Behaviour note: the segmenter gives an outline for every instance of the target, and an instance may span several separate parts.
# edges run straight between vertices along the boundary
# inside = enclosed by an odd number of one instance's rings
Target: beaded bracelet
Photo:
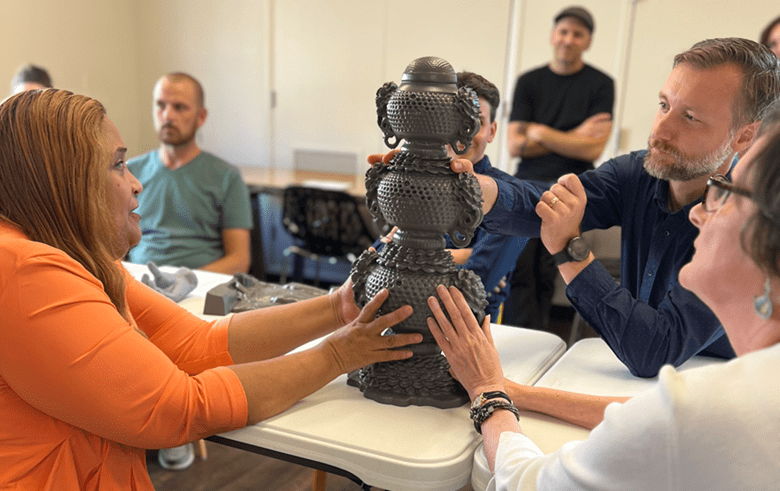
[[[512,412],[519,422],[519,412],[513,403],[499,399],[492,399],[480,406],[471,409],[470,416],[474,423],[475,428],[478,433],[481,434],[481,425],[486,420],[497,410],[502,409]]]

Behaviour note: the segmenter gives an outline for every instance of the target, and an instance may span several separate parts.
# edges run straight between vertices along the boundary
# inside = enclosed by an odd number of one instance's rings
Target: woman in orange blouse
[[[0,104],[0,456],[0,488],[76,490],[151,489],[143,449],[171,447],[257,422],[281,412],[341,374],[377,362],[408,358],[412,352],[394,348],[422,341],[419,334],[381,336],[381,332],[412,314],[409,306],[377,318],[376,313],[387,292],[381,293],[361,311],[355,305],[348,283],[330,295],[280,307],[239,314],[209,324],[134,279],[117,262],[140,238],[136,197],[143,189],[125,166],[126,149],[117,130],[98,101],[64,91],[51,89],[21,93]],[[286,355],[291,349],[333,332],[313,349]]]

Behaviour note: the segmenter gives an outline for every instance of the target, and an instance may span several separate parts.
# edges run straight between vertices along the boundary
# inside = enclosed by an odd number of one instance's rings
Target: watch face
[[[480,394],[472,403],[471,408],[474,409],[482,405],[485,401],[483,394]]]
[[[580,237],[575,237],[569,241],[567,248],[570,255],[574,261],[583,261],[587,258],[590,251],[589,247],[585,241]]]

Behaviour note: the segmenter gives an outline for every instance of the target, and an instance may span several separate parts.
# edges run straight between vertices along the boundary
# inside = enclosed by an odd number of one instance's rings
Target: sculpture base
[[[443,409],[458,407],[470,402],[467,392],[449,373],[449,365],[444,356],[439,353],[431,356],[415,356],[411,359],[374,364],[349,374],[347,384],[360,389],[365,397],[381,403],[405,407],[409,405],[431,406]]]

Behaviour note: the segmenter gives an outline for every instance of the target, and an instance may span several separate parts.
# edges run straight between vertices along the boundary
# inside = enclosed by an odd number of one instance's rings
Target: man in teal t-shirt
[[[141,217],[142,240],[129,253],[128,258],[131,262],[144,264],[152,260],[159,265],[182,266],[231,274],[248,271],[251,263],[250,236],[252,221],[248,191],[237,169],[213,155],[201,150],[195,140],[195,135],[206,119],[202,87],[192,76],[181,73],[174,73],[162,77],[155,85],[153,107],[155,129],[161,144],[160,148],[129,161],[127,166],[145,188],[140,195],[138,212]]]

